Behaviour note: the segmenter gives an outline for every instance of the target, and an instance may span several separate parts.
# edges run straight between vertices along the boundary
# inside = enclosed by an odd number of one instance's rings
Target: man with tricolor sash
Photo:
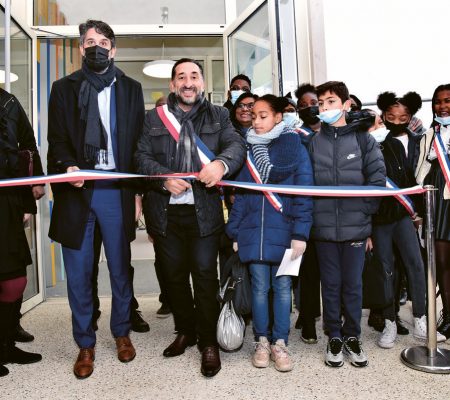
[[[181,173],[184,178],[155,179],[149,180],[147,190],[144,195],[144,213],[148,232],[154,240],[155,255],[163,273],[170,305],[178,332],[176,339],[162,352],[166,358],[182,355],[187,347],[197,344],[202,353],[201,371],[204,376],[213,377],[221,368],[219,352],[216,337],[216,326],[219,313],[219,307],[216,297],[218,287],[217,262],[220,235],[225,225],[219,191],[215,185],[224,177],[234,173],[242,166],[245,156],[245,146],[243,140],[231,124],[227,110],[209,103],[204,97],[203,71],[201,65],[192,59],[181,59],[173,66],[170,87],[171,92],[165,105],[152,110],[146,117],[144,131],[139,140],[135,158],[138,173],[149,175]],[[189,280],[191,276],[193,284],[193,295]]]

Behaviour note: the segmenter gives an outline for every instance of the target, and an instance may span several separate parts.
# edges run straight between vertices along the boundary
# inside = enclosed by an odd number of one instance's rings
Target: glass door
[[[270,93],[281,96],[294,89],[298,82],[294,14],[294,0],[254,0],[225,31],[223,36],[226,66],[225,73],[227,82],[237,74],[245,74],[252,80],[252,92],[260,95]]]
[[[36,108],[36,90],[33,89],[36,84],[36,74],[33,60],[36,60],[35,44],[36,38],[34,33],[29,29],[19,25],[12,14],[10,26],[11,42],[11,72],[17,75],[17,80],[11,82],[11,93],[16,96],[26,113],[34,129],[37,144],[40,148],[40,139],[37,128],[37,113],[33,112]],[[27,277],[28,281],[24,296],[24,304],[22,308],[22,312],[26,311],[43,301],[44,297],[43,282],[43,275],[41,267],[40,234],[40,221],[39,212],[40,208],[38,203],[38,212],[36,216],[32,216],[30,220],[24,225],[25,232],[30,249],[32,264],[27,267]],[[4,70],[5,48],[4,33],[0,34],[0,69]],[[5,16],[4,9],[0,7],[0,28],[4,32]]]

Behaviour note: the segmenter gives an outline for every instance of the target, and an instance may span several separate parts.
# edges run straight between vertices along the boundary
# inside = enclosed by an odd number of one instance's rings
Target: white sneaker
[[[343,350],[343,344],[342,339],[335,337],[330,339],[328,343],[325,358],[325,364],[331,367],[339,367],[343,366],[344,362],[344,358],[342,348]]]
[[[395,340],[397,336],[397,328],[396,321],[390,321],[389,319],[385,319],[385,327],[379,338],[377,343],[379,347],[387,349],[393,348]]]
[[[423,340],[428,340],[427,327],[427,320],[426,315],[421,316],[423,317],[418,318],[414,318],[414,328],[413,335],[416,339]],[[437,334],[437,342],[444,342],[446,341],[446,337],[440,333],[438,331]]]
[[[275,369],[281,372],[287,372],[293,370],[293,363],[289,355],[287,348],[283,339],[278,339],[274,345],[271,345],[271,358],[275,363]]]
[[[269,366],[270,360],[270,353],[271,355],[270,345],[266,337],[259,337],[259,341],[255,343],[255,351],[252,357],[252,363],[254,367],[259,368],[265,368]]]
[[[351,364],[356,367],[366,367],[368,364],[368,360],[366,355],[364,351],[361,346],[361,343],[358,338],[354,337],[348,337],[344,342],[343,351],[348,357]]]

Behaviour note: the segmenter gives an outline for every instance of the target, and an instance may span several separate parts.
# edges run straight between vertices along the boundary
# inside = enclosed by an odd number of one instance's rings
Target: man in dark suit
[[[197,180],[189,182],[182,179],[161,179],[149,181],[149,187],[144,196],[144,213],[148,232],[154,240],[155,257],[163,274],[163,279],[178,334],[174,342],[162,352],[165,357],[180,356],[188,346],[198,344],[202,354],[201,373],[209,378],[219,372],[221,365],[216,336],[216,327],[219,314],[219,307],[216,297],[218,287],[217,270],[217,259],[221,232],[223,231],[224,219],[220,193],[215,184],[224,177],[234,173],[242,166],[245,156],[245,143],[230,122],[227,109],[210,104],[204,97],[203,69],[199,63],[191,59],[180,59],[173,65],[170,87],[171,91],[166,106],[153,109],[146,115],[144,131],[139,140],[135,156],[138,172],[150,175],[177,172],[199,172]],[[210,162],[200,159],[197,146],[204,145],[203,150]],[[194,297],[189,280],[191,275],[193,283]],[[175,131],[178,124],[179,135]]]
[[[132,172],[132,157],[138,135],[142,132],[144,113],[142,86],[114,66],[115,36],[110,26],[101,21],[89,20],[79,26],[80,34],[80,51],[83,57],[82,68],[70,75],[54,82],[49,101],[48,136],[48,173],[72,172],[81,169],[127,172]],[[96,337],[92,324],[93,311],[92,288],[92,274],[94,255],[93,241],[95,224],[100,226],[110,273],[112,293],[111,330],[116,342],[119,361],[126,362],[133,360],[136,353],[129,337],[130,323],[130,305],[132,293],[128,272],[130,261],[130,242],[135,239],[135,220],[141,209],[141,200],[131,182],[105,180],[84,182],[80,181],[53,185],[54,203],[49,233],[50,238],[61,243],[66,272],[69,302],[72,312],[73,336],[80,349],[73,373],[79,378],[86,378],[93,373]]]

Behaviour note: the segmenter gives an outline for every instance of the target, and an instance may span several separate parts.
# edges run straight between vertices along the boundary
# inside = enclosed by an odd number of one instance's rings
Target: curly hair
[[[406,107],[411,115],[415,115],[422,105],[422,101],[421,97],[418,93],[414,92],[408,92],[402,97],[399,98],[394,92],[387,91],[380,94],[377,99],[377,105],[380,110],[384,113],[392,106],[396,104],[400,104]]]

